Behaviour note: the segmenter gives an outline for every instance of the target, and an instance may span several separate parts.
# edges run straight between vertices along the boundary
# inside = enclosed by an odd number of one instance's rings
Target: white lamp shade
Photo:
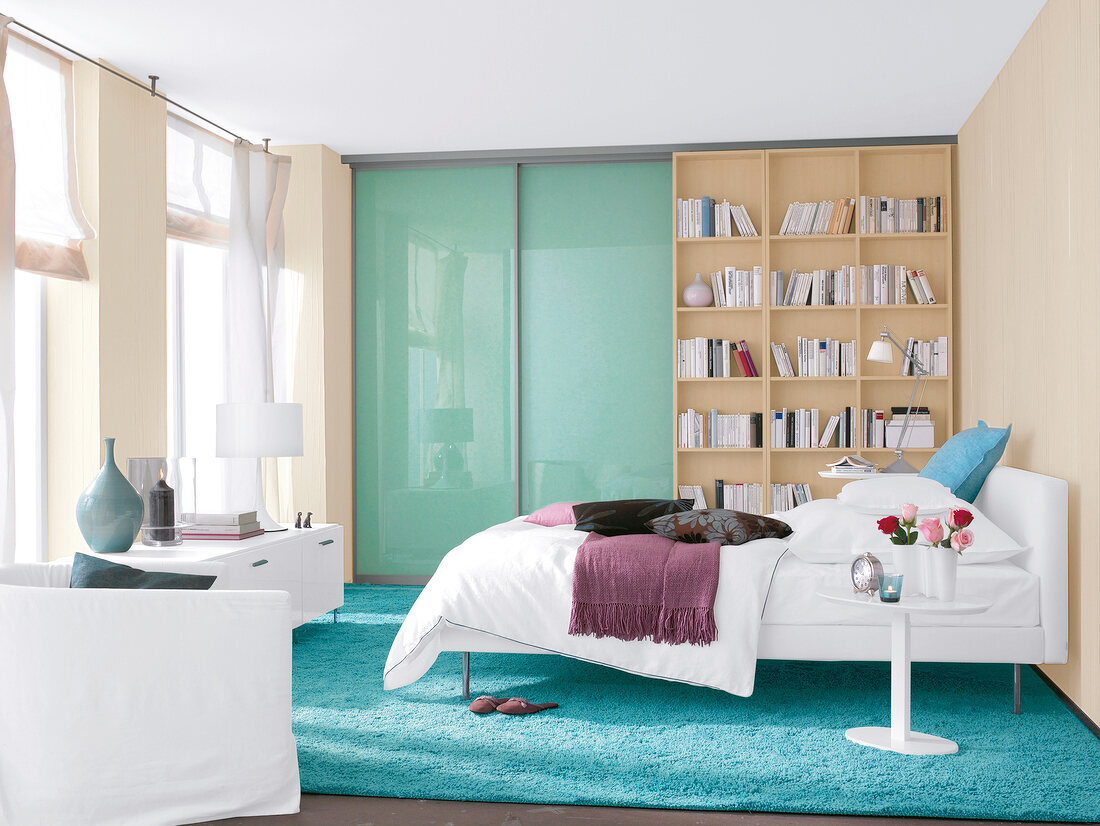
[[[890,342],[883,337],[871,343],[866,359],[871,362],[888,363],[893,363],[893,353],[891,347]]]
[[[216,451],[218,457],[229,458],[286,457],[303,456],[303,418],[302,405],[295,403],[224,403],[216,406]]]

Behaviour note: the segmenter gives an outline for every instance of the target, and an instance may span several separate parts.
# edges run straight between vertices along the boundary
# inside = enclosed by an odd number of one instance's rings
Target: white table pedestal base
[[[846,739],[859,744],[909,755],[937,755],[952,754],[958,752],[958,746],[954,741],[933,735],[910,731],[905,740],[893,741],[891,727],[860,727],[848,729],[845,733]]]

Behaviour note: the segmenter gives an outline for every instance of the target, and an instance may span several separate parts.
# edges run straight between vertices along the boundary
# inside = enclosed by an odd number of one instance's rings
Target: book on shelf
[[[762,485],[758,483],[734,483],[730,484],[721,479],[715,479],[715,507],[759,515],[763,514]],[[684,488],[690,486],[679,486],[682,492]],[[685,498],[681,492],[681,498]]]
[[[849,377],[856,375],[856,340],[845,342],[829,339],[812,339],[799,336],[796,343],[796,371],[785,344],[772,342],[771,347],[776,366],[780,377]]]
[[[763,428],[763,417],[761,413],[734,414],[719,413],[716,409],[712,409],[706,414],[690,408],[684,412],[678,414],[678,447],[686,449],[695,448],[762,448]]]
[[[783,235],[846,234],[850,233],[856,203],[854,198],[839,198],[834,200],[826,200],[815,203],[792,202],[787,209],[778,234]]]
[[[859,231],[866,234],[914,232],[918,233],[943,232],[946,225],[943,213],[943,201],[941,196],[929,196],[910,199],[876,196],[859,196]]]
[[[678,494],[680,499],[689,499],[694,501],[693,509],[705,509],[708,507],[703,489],[701,485],[678,485]]]
[[[677,235],[682,238],[705,237],[754,237],[758,234],[744,204],[734,205],[724,198],[720,204],[707,195],[701,198],[677,198]]]
[[[808,483],[771,483],[771,513],[780,513],[814,500]]]
[[[845,474],[849,474],[854,476],[875,474],[878,466],[874,463],[857,455],[849,454],[834,462],[826,464],[834,473]]]
[[[846,448],[855,447],[855,408],[847,407],[828,418],[823,428],[819,409],[774,409],[769,412],[769,429],[770,447],[774,449],[795,448],[825,448],[829,447]]]
[[[251,523],[258,522],[258,514],[256,510],[247,512],[217,513],[182,513],[181,522],[197,525],[217,525],[236,526]]]
[[[793,268],[787,280],[784,271],[771,271],[770,276],[770,287],[771,302],[773,306],[849,306],[855,304],[855,265],[845,265],[838,269],[819,269],[801,272]]]
[[[735,307],[740,308],[762,306],[762,267],[757,266],[750,270],[727,267],[709,274],[714,302],[713,306],[726,308]]]
[[[940,336],[935,339],[921,340],[909,336],[905,349],[905,355],[902,359],[900,375],[905,376],[916,375],[916,368],[911,357],[915,356],[932,376],[948,376],[948,340],[946,336]]]
[[[893,406],[890,408],[891,412],[891,421],[903,421],[906,417],[907,413],[910,413],[910,421],[927,421],[931,419],[930,409],[927,406],[919,405],[911,408],[904,406]]]
[[[758,373],[746,340],[736,342],[729,340],[697,337],[692,339],[682,339],[677,341],[677,366],[678,378],[710,378],[757,377]]]

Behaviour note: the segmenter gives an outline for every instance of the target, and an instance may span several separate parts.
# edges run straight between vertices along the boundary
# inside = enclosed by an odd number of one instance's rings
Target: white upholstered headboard
[[[1065,480],[1005,466],[995,466],[988,476],[975,501],[977,508],[1019,543],[1031,549],[1011,560],[1040,578],[1040,617],[1044,631],[1045,663],[1066,663],[1068,655],[1068,485]]]

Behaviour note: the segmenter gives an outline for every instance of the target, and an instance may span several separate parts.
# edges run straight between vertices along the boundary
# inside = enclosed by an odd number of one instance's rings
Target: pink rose
[[[954,533],[951,537],[951,546],[957,553],[961,554],[965,549],[970,547],[974,541],[974,537],[973,532],[968,529],[964,529]]]
[[[938,518],[926,518],[919,524],[919,530],[928,542],[933,545],[943,540],[944,536],[943,526]]]
[[[901,508],[901,521],[906,524],[912,524],[918,511],[918,507],[913,504],[903,504]]]
[[[951,528],[965,528],[969,526],[973,519],[972,513],[965,509],[953,509],[949,512],[948,523]]]

